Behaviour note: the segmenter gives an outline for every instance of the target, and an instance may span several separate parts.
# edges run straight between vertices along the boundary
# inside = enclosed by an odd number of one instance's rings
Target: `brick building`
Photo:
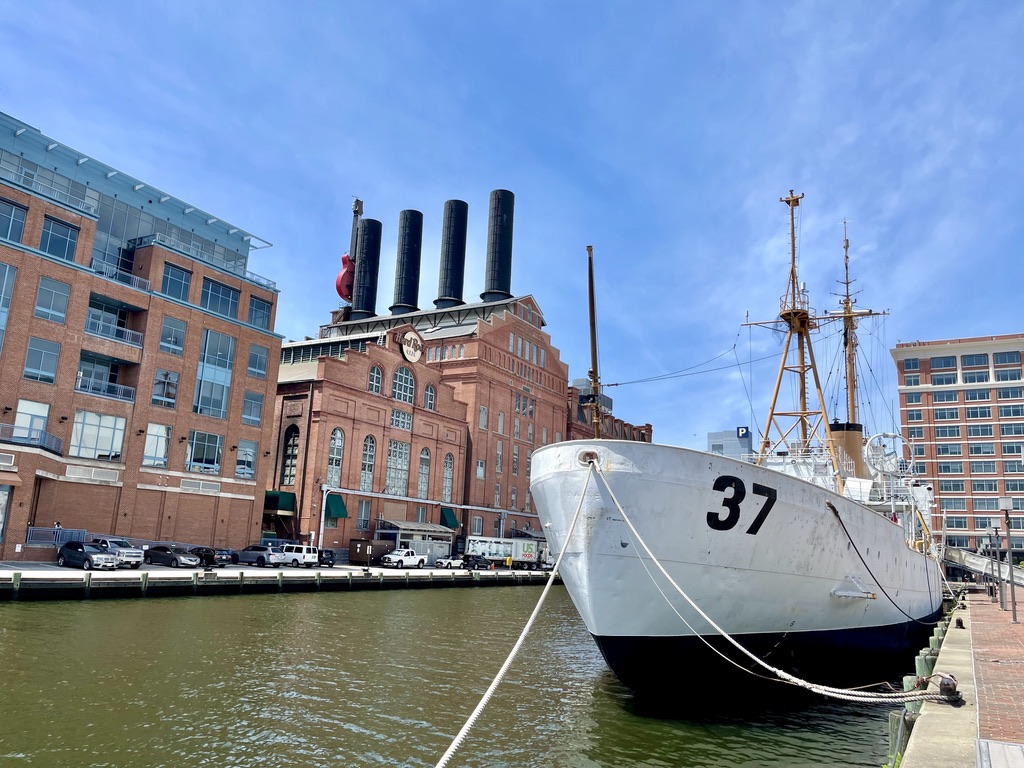
[[[947,545],[973,549],[982,548],[989,542],[989,528],[998,525],[1001,537],[1006,535],[1005,512],[1010,511],[1010,541],[1017,558],[1024,549],[1024,384],[1021,359],[1024,348],[1024,334],[902,343],[890,350],[897,366],[903,436],[911,443],[915,472],[933,485],[937,503],[930,522],[937,539],[944,532]]]
[[[93,158],[84,155],[9,116],[0,113],[0,451],[0,558],[38,559],[47,551],[30,546],[32,536],[60,521],[63,528],[190,543],[245,546],[260,532],[273,423],[263,412],[275,395],[280,339],[273,332],[277,293],[274,283],[246,270],[251,247],[260,239]]]
[[[375,464],[366,460],[362,434],[371,427],[352,425],[359,437],[352,439],[346,433],[341,461],[343,476],[337,495],[343,498],[347,514],[366,521],[364,529],[349,530],[339,541],[380,536],[381,529],[393,530],[394,521],[415,523],[426,506],[425,525],[450,527],[459,535],[507,536],[540,528],[529,494],[530,459],[535,447],[564,439],[569,421],[566,392],[568,372],[546,330],[542,312],[533,297],[510,294],[513,197],[503,189],[491,194],[486,286],[479,303],[465,303],[462,298],[468,206],[459,200],[445,203],[439,291],[432,310],[418,308],[421,213],[402,211],[394,303],[390,315],[378,315],[375,309],[381,223],[367,218],[358,223],[356,269],[352,305],[333,311],[331,322],[321,327],[317,340],[284,345],[277,406],[284,407],[286,397],[299,397],[302,384],[291,381],[291,366],[337,356],[344,364],[319,368],[315,382],[333,380],[333,386],[349,395],[354,413],[377,411]],[[327,430],[342,417],[338,412],[323,426],[307,426],[308,437],[297,414],[290,417],[298,430],[299,462],[296,484],[303,489],[295,505],[301,511],[299,533],[304,538],[313,530],[314,505],[330,460]],[[451,500],[437,488],[438,454],[420,439],[420,421],[454,429],[454,418],[461,418],[459,439],[437,441],[437,451],[451,451],[455,462]],[[415,467],[423,446],[431,449],[431,476],[426,505],[420,503]],[[397,436],[411,423],[411,445],[398,448],[398,457],[383,455],[383,441],[409,443]],[[412,402],[407,401],[409,388],[395,380],[396,371],[407,367],[415,384]],[[421,403],[428,382],[433,388],[439,411],[433,415]],[[326,419],[318,408],[314,383],[313,406],[306,418],[319,425]],[[374,472],[375,484],[371,492],[355,467]],[[289,492],[279,471],[274,489]],[[409,418],[393,414],[402,409],[412,412]],[[441,393],[451,388],[452,403]],[[377,365],[380,376],[367,374]],[[397,475],[397,486],[386,479]],[[302,450],[316,453],[307,459]]]
[[[572,440],[594,438],[592,385],[588,379],[576,379],[568,389],[568,410],[569,420],[566,432],[567,439]],[[652,442],[653,428],[649,423],[642,426],[633,425],[613,416],[613,400],[602,391],[598,404],[601,415],[601,439],[611,439]]]

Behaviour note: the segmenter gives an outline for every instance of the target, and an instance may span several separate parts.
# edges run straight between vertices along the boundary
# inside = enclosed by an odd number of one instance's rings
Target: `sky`
[[[287,340],[314,336],[340,303],[333,284],[350,239],[352,199],[364,200],[364,215],[384,222],[377,313],[386,314],[392,301],[399,212],[413,208],[425,214],[419,307],[436,299],[443,204],[450,198],[469,203],[469,237],[464,298],[475,302],[483,290],[488,194],[499,187],[516,193],[511,293],[536,297],[571,379],[586,377],[589,366],[586,245],[594,246],[601,378],[619,419],[653,426],[655,441],[704,448],[707,432],[749,426],[760,432],[782,349],[778,335],[743,323],[776,317],[789,270],[788,191],[803,193],[797,224],[798,269],[816,311],[838,308],[846,221],[857,306],[889,313],[861,327],[862,382],[880,385],[860,416],[870,431],[888,431],[897,409],[892,349],[897,342],[1020,333],[1024,191],[1024,5],[1010,2],[688,2],[579,0],[475,2],[469,0],[76,2],[0,0],[0,109],[57,140],[274,243],[251,256],[249,270],[277,281],[280,292],[275,329]],[[836,335],[826,327],[814,343],[820,367],[834,359]]]

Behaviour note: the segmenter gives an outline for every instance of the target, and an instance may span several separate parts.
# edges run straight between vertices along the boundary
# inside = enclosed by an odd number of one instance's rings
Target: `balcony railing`
[[[132,275],[132,274],[119,269],[115,266],[107,262],[94,258],[91,263],[92,270],[103,277],[122,284],[141,290],[146,291],[150,291],[150,282],[146,279]]]
[[[62,440],[42,430],[11,424],[0,424],[0,443],[8,443],[38,447],[58,455],[62,455]]]
[[[139,348],[143,347],[144,333],[117,326],[107,315],[94,309],[88,309],[84,332],[89,334],[119,341]]]
[[[135,388],[128,386],[85,377],[79,373],[75,386],[76,391],[127,402],[135,402]]]
[[[66,205],[86,213],[92,216],[96,216],[96,208],[92,203],[72,196],[66,192],[55,188],[36,179],[24,175],[8,168],[0,167],[0,176]]]
[[[210,264],[218,268],[239,276],[250,282],[254,283],[270,290],[276,291],[276,283],[269,279],[248,271],[237,265],[205,252],[194,246],[183,243],[160,233],[155,233],[127,241],[130,248],[148,247],[154,243],[179,252],[194,259]]]

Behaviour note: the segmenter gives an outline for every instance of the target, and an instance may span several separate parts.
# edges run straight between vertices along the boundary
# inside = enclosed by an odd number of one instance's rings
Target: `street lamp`
[[[1013,507],[1012,499],[1008,497],[1001,497],[999,500],[999,509],[1004,512],[1004,517],[1006,529],[1007,547],[1007,554],[1008,576],[1010,584],[1010,597],[1012,616],[1011,623],[1015,624],[1018,623],[1017,619],[1015,595],[1015,576],[1013,571],[1012,542],[1010,535],[1011,528],[1010,517],[1010,512]]]

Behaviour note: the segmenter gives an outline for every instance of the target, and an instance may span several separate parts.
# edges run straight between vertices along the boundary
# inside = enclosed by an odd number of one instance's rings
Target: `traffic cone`
[[[493,562],[491,562],[490,566],[490,570],[495,570],[495,566]]]

